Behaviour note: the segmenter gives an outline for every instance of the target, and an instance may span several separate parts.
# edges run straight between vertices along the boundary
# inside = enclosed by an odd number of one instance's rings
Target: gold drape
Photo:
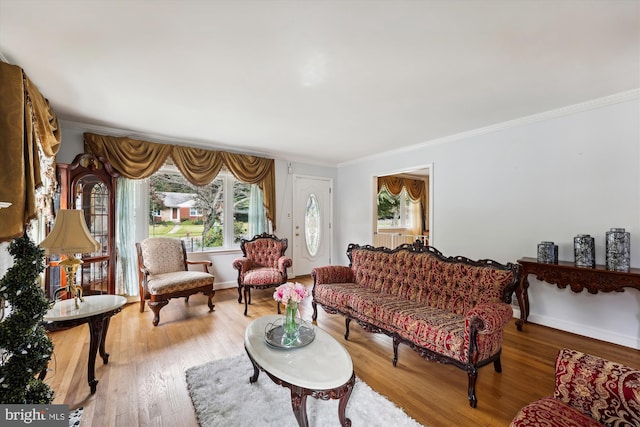
[[[108,160],[115,169],[127,178],[136,179],[146,178],[156,172],[164,163],[170,155],[176,166],[189,182],[195,185],[205,185],[211,182],[218,174],[223,165],[240,181],[252,184],[257,184],[262,189],[264,196],[264,205],[267,217],[272,223],[275,231],[276,206],[275,187],[275,163],[273,159],[268,159],[255,156],[208,150],[197,148],[154,143],[122,137],[116,137],[84,133],[85,150],[93,153]]]
[[[171,152],[172,146],[163,144],[154,143],[123,137],[116,137],[106,136],[89,133],[84,133],[85,151],[90,152],[97,156],[105,159],[122,175],[130,179],[141,179],[149,177],[159,169],[165,162]]]
[[[187,180],[193,184],[200,186],[210,183],[218,174],[223,165],[223,157],[221,152],[214,151],[197,148],[180,146],[174,146],[171,156],[176,166]]]
[[[2,164],[2,172],[0,176],[0,201],[13,203],[9,208],[0,209],[0,241],[8,241],[23,234],[26,224],[38,215],[35,197],[36,190],[41,184],[39,143],[45,156],[52,157],[58,152],[61,141],[61,134],[57,119],[47,100],[42,95],[20,67],[0,62],[0,157]]]
[[[264,198],[264,205],[267,217],[271,220],[274,231],[276,227],[275,221],[276,215],[275,193],[276,195],[275,178],[275,161],[272,159],[268,159],[255,156],[238,154],[223,152],[224,163],[233,175],[241,181],[258,185],[263,192]]]
[[[426,224],[425,213],[427,204],[427,193],[425,181],[397,176],[382,176],[378,178],[378,194],[384,186],[393,196],[398,196],[404,187],[407,191],[407,193],[412,200],[420,203],[421,211],[421,235],[426,229]]]

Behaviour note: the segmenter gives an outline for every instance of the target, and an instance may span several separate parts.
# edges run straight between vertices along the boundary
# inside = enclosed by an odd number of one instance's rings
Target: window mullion
[[[234,197],[233,180],[229,175],[223,176],[224,188],[224,248],[230,248],[233,246],[234,238],[233,233],[234,217],[233,195]]]

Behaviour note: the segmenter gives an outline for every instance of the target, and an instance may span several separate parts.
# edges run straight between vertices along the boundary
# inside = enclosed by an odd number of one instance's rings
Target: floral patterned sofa
[[[561,349],[556,359],[555,387],[553,396],[544,397],[522,408],[511,423],[511,427],[539,426],[560,427],[611,426],[621,427],[626,426],[640,426],[640,371],[605,359],[569,349]]]
[[[417,243],[411,245],[405,244],[395,249],[350,244],[347,251],[350,266],[326,266],[313,269],[314,286],[312,290],[313,321],[317,320],[317,304],[329,313],[338,313],[346,317],[346,340],[349,335],[349,324],[352,319],[367,331],[386,334],[393,338],[393,365],[397,364],[399,343],[407,344],[424,358],[454,365],[468,372],[468,397],[471,408],[477,406],[475,387],[478,368],[493,362],[496,371],[501,372],[500,356],[503,330],[512,317],[511,296],[519,282],[520,265],[511,263],[503,265],[491,260],[474,261],[463,257],[445,257],[437,249]]]

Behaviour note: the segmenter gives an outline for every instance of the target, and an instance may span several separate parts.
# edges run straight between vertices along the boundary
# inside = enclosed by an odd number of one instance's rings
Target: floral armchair
[[[140,243],[136,243],[139,271],[140,303],[140,312],[144,311],[146,300],[154,314],[153,325],[157,326],[159,322],[159,311],[168,303],[171,298],[185,297],[187,303],[190,295],[201,292],[208,297],[208,303],[209,311],[213,311],[212,297],[214,296],[214,276],[207,272],[207,267],[213,264],[209,261],[191,261],[187,260],[184,242],[178,239],[158,237],[146,239]],[[188,270],[189,264],[197,264],[202,265],[204,271],[196,271]]]
[[[553,396],[544,397],[522,408],[512,421],[511,427],[539,426],[558,427],[615,426],[640,426],[640,370],[577,351],[568,349],[561,349],[556,359],[555,387]]]
[[[261,233],[248,240],[242,238],[240,247],[243,253],[242,257],[236,258],[233,262],[233,268],[238,269],[238,303],[242,303],[243,295],[245,304],[244,315],[247,316],[248,306],[251,302],[251,288],[260,289],[265,289],[286,283],[288,279],[287,271],[292,265],[292,259],[284,255],[288,245],[288,239],[278,239],[274,234]],[[280,306],[278,302],[278,314],[281,314]]]

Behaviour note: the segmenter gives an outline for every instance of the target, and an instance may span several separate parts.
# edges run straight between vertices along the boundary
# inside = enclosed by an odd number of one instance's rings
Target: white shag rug
[[[186,371],[186,381],[199,423],[203,427],[226,426],[244,426],[261,427],[266,426],[297,427],[297,422],[292,411],[290,389],[274,383],[262,370],[256,383],[250,384],[249,379],[253,374],[253,367],[247,355],[242,354],[235,357],[212,361],[203,365],[190,368]],[[366,383],[357,378],[345,411],[346,417],[350,419],[353,426],[375,426],[420,427],[418,423],[388,399],[372,390]],[[324,401],[307,396],[307,414],[310,427],[339,426],[338,411],[338,400],[330,400]]]
[[[83,407],[70,411],[69,418],[69,426],[72,427],[79,427],[80,425],[83,411]]]

